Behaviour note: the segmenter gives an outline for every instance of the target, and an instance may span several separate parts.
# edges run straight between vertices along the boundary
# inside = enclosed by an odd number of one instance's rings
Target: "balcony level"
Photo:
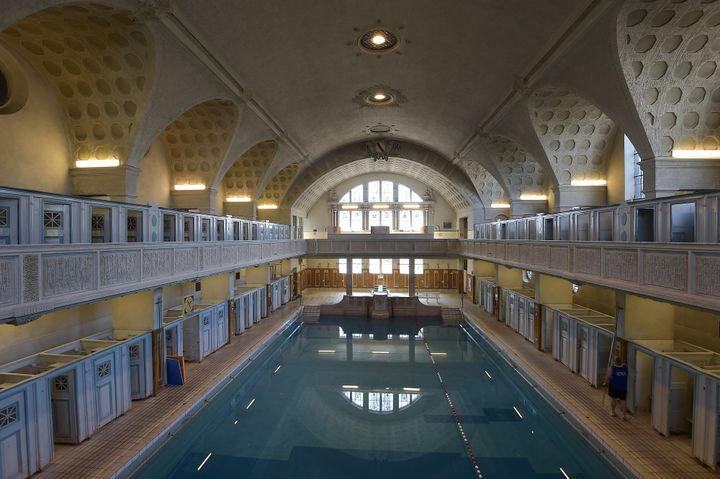
[[[266,240],[262,241],[171,242],[108,244],[90,244],[3,246],[0,250],[0,322],[14,322],[19,324],[34,320],[40,315],[58,309],[195,279],[251,266],[305,255],[305,240]]]

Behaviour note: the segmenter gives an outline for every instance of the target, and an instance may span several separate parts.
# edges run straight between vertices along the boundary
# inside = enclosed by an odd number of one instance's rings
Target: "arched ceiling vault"
[[[543,168],[533,156],[516,142],[506,137],[498,135],[486,135],[477,141],[463,162],[467,172],[473,180],[482,197],[488,196],[493,200],[498,200],[502,198],[497,196],[502,189],[502,195],[508,195],[507,199],[518,200],[522,194],[544,194],[550,183]],[[498,185],[492,184],[494,179]],[[487,172],[482,171],[483,166]]]
[[[413,178],[433,188],[435,192],[447,200],[450,205],[456,210],[462,210],[472,207],[471,203],[464,192],[449,179],[431,168],[415,161],[402,158],[391,157],[386,161],[376,161],[370,157],[341,165],[317,178],[291,203],[292,195],[287,195],[284,204],[305,215],[319,199],[331,189],[343,182],[354,177],[370,173],[393,173]]]
[[[233,103],[225,100],[214,100],[201,103],[188,110],[166,127],[161,136],[166,147],[167,159],[172,179],[172,184],[203,184],[209,186],[212,182],[226,153],[237,122],[237,109]]]
[[[687,0],[682,2],[667,0],[631,0],[625,2],[617,20],[618,49],[623,70],[631,94],[654,154],[661,157],[670,156],[673,149],[704,149],[715,150],[720,148],[720,74],[718,67],[720,48],[720,2],[704,0]]]
[[[143,114],[154,77],[154,56],[153,37],[148,27],[128,11],[98,3],[78,3],[50,7],[27,16],[0,32],[0,37],[14,46],[41,72],[56,91],[67,116],[69,134],[75,159],[118,159],[122,163],[126,162],[138,130],[138,124]]]
[[[568,185],[573,180],[590,180],[607,179],[607,154],[612,145],[616,129],[615,123],[596,106],[586,99],[565,88],[549,86],[538,89],[531,96],[528,104],[530,117],[539,140],[543,147],[559,185]]]
[[[420,173],[420,168],[426,177],[417,179],[433,186],[430,176],[442,183],[436,183],[436,190],[444,196],[453,207],[467,208],[480,202],[474,186],[465,172],[437,153],[417,144],[401,141],[387,141],[386,146],[391,152],[390,157],[393,166],[399,164],[396,160],[403,159],[410,162],[402,165]],[[313,183],[337,168],[361,160],[367,160],[371,163],[379,163],[378,167],[369,165],[361,172],[383,171],[381,163],[388,163],[388,169],[391,161],[380,160],[376,162],[372,159],[374,142],[348,144],[308,164],[297,174],[284,199],[283,205],[287,207],[295,207],[305,211],[311,207],[315,200],[308,204],[306,199],[302,205],[296,202],[301,195],[309,199],[311,194],[318,197],[326,191],[315,193],[311,187]],[[408,171],[396,171],[411,176]]]
[[[247,198],[252,201],[255,200],[260,192],[260,183],[262,182],[268,168],[272,162],[278,148],[278,144],[274,141],[264,141],[254,146],[239,157],[227,171],[224,176],[222,183],[225,189],[226,196],[231,197],[233,196]]]

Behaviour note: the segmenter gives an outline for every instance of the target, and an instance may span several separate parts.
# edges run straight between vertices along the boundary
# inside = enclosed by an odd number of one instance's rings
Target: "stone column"
[[[349,362],[353,361],[353,347],[352,334],[347,332],[346,337],[346,360]]]
[[[352,292],[353,288],[352,285],[353,281],[352,276],[352,258],[348,257],[346,259],[346,274],[345,278],[346,290],[346,296],[352,296]]]
[[[412,331],[409,335],[409,358],[408,358],[410,363],[414,363],[415,361],[415,346],[416,344],[415,339],[415,335]]]
[[[416,294],[416,287],[415,264],[415,259],[410,257],[409,261],[408,282],[408,292],[410,297],[414,297]]]

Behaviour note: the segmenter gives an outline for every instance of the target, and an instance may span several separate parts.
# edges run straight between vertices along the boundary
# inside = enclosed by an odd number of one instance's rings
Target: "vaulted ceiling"
[[[212,2],[176,0],[173,4],[178,16],[189,21],[200,35],[200,40],[210,48],[253,97],[310,158],[317,158],[338,147],[369,138],[368,127],[380,123],[393,127],[392,136],[431,147],[448,158],[453,157],[481,123],[513,89],[517,78],[523,77],[592,2],[588,0],[527,1],[523,0],[439,2],[435,0],[409,0],[350,2],[323,0],[301,2],[217,0]],[[379,23],[400,37],[399,47],[391,53],[380,55],[364,53],[358,46],[358,37]],[[396,94],[401,103],[389,106],[364,106],[353,100],[359,93],[379,85]]]
[[[392,0],[290,2],[278,0],[98,0],[98,4],[72,0],[0,1],[0,48],[4,42],[32,62],[55,89],[68,116],[71,160],[109,156],[136,167],[157,137],[165,143],[172,180],[178,183],[199,182],[230,195],[292,204],[312,182],[344,165],[368,159],[367,152],[400,143],[404,154],[390,157],[425,165],[444,178],[433,187],[452,182],[459,193],[458,204],[478,206],[520,200],[522,196],[566,188],[574,180],[601,180],[609,173],[607,158],[619,131],[629,136],[642,158],[669,154],[671,146],[714,148],[719,144],[715,71],[720,2],[704,0],[452,0]],[[385,53],[361,48],[363,34],[381,29],[398,44]],[[665,58],[686,42],[687,58]],[[393,102],[368,101],[379,90],[393,98]],[[74,77],[88,72],[98,75],[93,84]],[[667,35],[670,46],[655,39]]]

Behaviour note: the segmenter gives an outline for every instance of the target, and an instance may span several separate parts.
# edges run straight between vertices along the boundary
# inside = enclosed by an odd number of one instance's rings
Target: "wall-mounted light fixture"
[[[520,200],[527,201],[543,201],[547,200],[547,195],[538,195],[528,194],[524,194],[520,196]]]
[[[511,206],[509,203],[505,202],[500,202],[496,203],[491,203],[491,208],[498,208],[496,209],[505,208],[510,208]]]
[[[602,179],[588,180],[581,180],[577,179],[579,180],[572,180],[571,183],[572,186],[606,186],[607,184],[607,180]]]
[[[120,165],[120,161],[117,159],[102,159],[104,160],[96,159],[92,159],[90,160],[77,160],[75,163],[76,168],[89,168],[112,167],[117,167]]]
[[[173,188],[177,191],[199,191],[207,189],[205,184],[176,184]]]
[[[573,283],[571,285],[571,290],[573,294],[577,294],[579,290],[580,286],[579,284]]]
[[[226,198],[226,202],[235,203],[244,203],[251,202],[252,198],[245,196],[240,197],[238,196],[231,196]]]
[[[257,206],[257,209],[266,210],[271,210],[278,209],[278,205],[274,204],[262,204]]]
[[[720,150],[672,150],[672,157],[680,159],[720,159]]]

